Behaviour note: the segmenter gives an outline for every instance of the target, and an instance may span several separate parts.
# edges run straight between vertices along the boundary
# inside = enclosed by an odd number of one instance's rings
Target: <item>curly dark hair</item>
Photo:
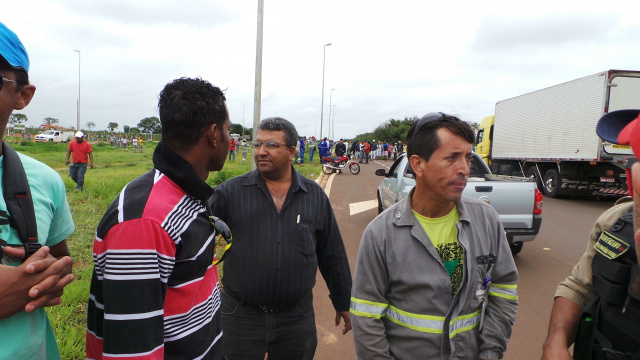
[[[187,78],[183,77],[168,83],[160,93],[158,103],[160,119],[162,127],[162,140],[169,146],[185,151],[190,150],[202,135],[204,128],[216,124],[221,128],[229,116],[225,104],[226,99],[221,89],[200,78]]]
[[[455,116],[439,113],[441,115],[438,120],[429,121],[423,124],[419,130],[415,128],[421,119],[413,123],[408,132],[407,137],[407,156],[408,158],[415,154],[428,161],[432,155],[441,145],[439,137],[437,135],[437,130],[441,128],[445,128],[455,134],[463,138],[471,144],[474,140],[474,135],[473,130],[469,124],[461,120]],[[432,116],[436,113],[430,113],[422,117]],[[418,133],[414,134],[415,130]]]
[[[279,117],[273,117],[264,119],[259,123],[258,130],[273,131],[284,131],[285,135],[285,141],[287,146],[296,146],[298,139],[298,134],[296,129],[294,125],[289,121],[283,118]]]

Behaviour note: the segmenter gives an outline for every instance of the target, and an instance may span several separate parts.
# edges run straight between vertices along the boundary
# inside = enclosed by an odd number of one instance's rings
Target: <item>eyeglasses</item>
[[[232,235],[230,229],[226,223],[217,217],[210,215],[209,218],[211,224],[214,228],[221,238],[225,240],[226,244],[224,247],[223,252],[219,259],[214,261],[212,265],[216,265],[222,262],[227,256],[230,252],[230,249],[232,245]],[[219,238],[215,245],[216,250],[220,242]]]
[[[442,117],[447,116],[447,115],[441,112],[433,112],[425,115],[419,120],[411,136],[411,139],[420,131],[423,126],[430,122],[436,121],[442,119]]]
[[[2,90],[4,81],[15,83],[17,85],[21,84],[17,81],[4,78],[2,74],[0,72],[0,91]]]
[[[275,142],[276,141],[269,141],[261,142],[256,140],[251,143],[251,147],[252,146],[254,150],[260,150],[263,144],[267,149],[268,150],[273,150],[277,149],[281,146],[286,147],[288,147],[288,145]]]

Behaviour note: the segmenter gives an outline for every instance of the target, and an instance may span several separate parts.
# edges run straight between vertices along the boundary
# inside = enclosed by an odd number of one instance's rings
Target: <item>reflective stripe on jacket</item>
[[[486,203],[464,197],[457,204],[459,214],[458,239],[464,251],[464,280],[455,298],[451,298],[451,280],[435,248],[412,212],[410,205],[411,195],[384,212],[368,225],[362,237],[356,268],[351,303],[352,321],[358,359],[476,359],[480,358],[495,359],[502,357],[516,317],[518,275],[503,229],[496,212]],[[482,320],[482,295],[478,290],[487,275],[475,259],[479,255],[496,255],[496,261],[488,275],[493,280],[484,292],[487,302],[485,315]]]

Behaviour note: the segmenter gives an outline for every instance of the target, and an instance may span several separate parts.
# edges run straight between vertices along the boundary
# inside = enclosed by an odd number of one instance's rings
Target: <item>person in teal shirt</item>
[[[63,181],[55,171],[46,165],[25,155],[19,155],[28,180],[36,217],[38,241],[43,247],[24,260],[25,252],[16,229],[10,225],[10,219],[18,215],[8,213],[4,198],[0,194],[0,239],[4,245],[0,265],[0,338],[2,342],[0,349],[0,359],[59,359],[60,355],[52,329],[43,307],[60,304],[63,289],[73,278],[71,271],[71,261],[65,239],[75,230],[66,196],[66,191]],[[35,86],[29,84],[29,60],[26,50],[15,33],[0,22],[0,141],[13,110],[21,110],[29,104],[35,92]],[[0,157],[0,179],[4,173],[4,157]]]

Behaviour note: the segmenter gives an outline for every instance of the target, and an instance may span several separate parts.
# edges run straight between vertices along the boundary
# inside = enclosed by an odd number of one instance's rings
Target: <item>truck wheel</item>
[[[526,177],[529,178],[533,177],[539,190],[543,190],[543,185],[537,170],[536,167],[531,167],[527,172]]]
[[[511,250],[512,255],[516,255],[520,253],[523,247],[523,242],[509,242],[509,246]]]
[[[377,195],[378,209],[378,214],[382,213],[384,210],[383,208],[381,199],[379,191],[378,191]]]
[[[53,139],[49,139],[48,142],[53,143]]]
[[[558,171],[555,169],[550,169],[545,173],[543,182],[544,188],[544,192],[546,196],[553,198],[558,195],[558,191],[560,184]]]

